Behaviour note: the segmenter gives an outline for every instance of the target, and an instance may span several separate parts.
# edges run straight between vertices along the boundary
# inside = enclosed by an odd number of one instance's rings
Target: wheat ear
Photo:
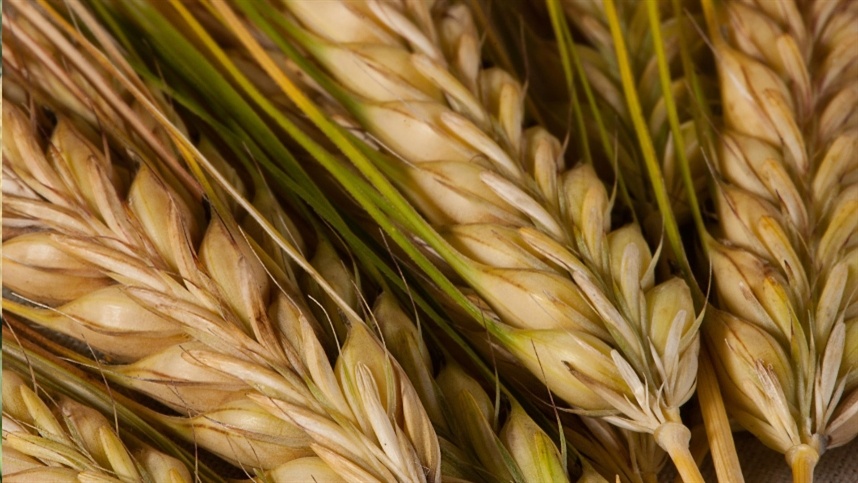
[[[399,367],[359,320],[352,328],[335,368],[328,362],[314,331],[312,317],[296,289],[285,280],[274,286],[267,272],[276,271],[276,266],[264,267],[245,238],[214,217],[203,234],[192,229],[206,224],[182,207],[181,199],[146,166],[136,172],[126,197],[108,175],[113,164],[62,118],[51,137],[49,163],[23,111],[4,103],[4,126],[15,131],[18,142],[4,145],[4,164],[34,192],[68,193],[72,201],[69,211],[40,198],[6,196],[19,204],[16,215],[31,222],[39,230],[10,240],[17,250],[4,250],[4,260],[20,264],[19,272],[6,270],[5,286],[46,307],[37,309],[4,299],[4,308],[83,340],[91,348],[130,364],[104,368],[110,377],[189,415],[185,417],[161,417],[163,424],[240,467],[273,470],[297,458],[316,454],[345,479],[387,481],[434,481],[440,477],[437,440],[418,398]],[[62,287],[83,274],[99,282],[94,287],[71,283],[75,293],[28,291],[34,272],[47,287]],[[153,337],[153,341],[138,340],[136,346],[120,342],[133,332]],[[84,228],[100,220],[108,229],[95,233]]]
[[[785,2],[728,2],[721,13],[706,5],[719,71],[725,123],[718,162],[717,206],[721,239],[709,246],[721,312],[709,330],[709,339],[716,350],[721,379],[732,415],[768,446],[785,454],[796,482],[811,481],[814,464],[827,448],[841,446],[858,434],[858,381],[855,365],[858,343],[858,215],[858,158],[854,155],[858,146],[858,88],[854,82],[858,67],[858,38],[854,30],[858,9],[852,2]]]
[[[501,417],[494,404],[480,384],[453,362],[447,362],[442,370],[435,376],[426,344],[422,339],[418,327],[390,294],[381,294],[374,309],[374,318],[389,350],[399,360],[415,387],[438,431],[443,449],[450,455],[448,463],[456,472],[444,473],[471,480],[522,481],[569,481],[566,465],[557,446],[549,437],[514,400],[510,401],[511,409],[508,415]]]

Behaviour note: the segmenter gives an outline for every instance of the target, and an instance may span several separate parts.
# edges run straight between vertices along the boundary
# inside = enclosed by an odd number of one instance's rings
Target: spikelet
[[[264,476],[274,482],[315,481],[329,483],[344,483],[348,481],[344,479],[336,472],[331,469],[321,458],[315,457],[307,457],[303,458],[298,458],[277,467]]]
[[[318,242],[311,262],[318,272],[332,287],[340,296],[341,300],[347,304],[351,309],[356,311],[360,309],[360,294],[354,275],[339,257],[331,243],[323,239]],[[346,316],[333,298],[327,294],[321,286],[308,275],[303,281],[303,286],[311,302],[310,307],[323,327],[328,339],[332,341],[336,340],[341,344],[345,339],[348,332],[349,322]]]
[[[713,31],[726,127],[719,150],[717,204],[722,240],[708,243],[720,308],[729,313],[718,314],[709,330],[713,346],[717,348],[719,372],[734,417],[768,446],[785,454],[796,481],[811,481],[815,462],[826,449],[845,444],[856,436],[855,335],[858,254],[856,224],[858,123],[854,114],[858,101],[854,82],[858,37],[851,26],[858,18],[858,8],[851,2],[748,2],[728,2],[723,11],[724,34]],[[709,11],[710,21],[717,22],[714,11]]]
[[[118,187],[110,181],[107,173],[113,170],[100,153],[66,122],[60,122],[52,137],[48,157],[39,148],[38,138],[24,113],[16,106],[4,102],[4,131],[10,141],[4,144],[4,168],[17,174],[41,197],[29,198],[6,193],[5,201],[19,218],[33,220],[38,230],[20,235],[4,243],[4,286],[33,302],[46,305],[44,309],[21,307],[28,317],[41,319],[46,326],[82,340],[93,349],[120,360],[134,359],[164,344],[177,343],[186,339],[179,326],[148,311],[128,297],[108,274],[74,254],[73,241],[96,237],[103,242],[105,253],[127,257],[141,275],[148,269],[139,262],[138,255],[147,255],[156,267],[167,268],[171,263],[158,254],[158,245],[167,246],[170,240],[152,242],[145,232],[156,227],[137,224],[140,218],[130,216],[120,207]],[[129,196],[134,202],[130,210],[140,215],[141,206],[150,207],[165,198],[163,189],[147,198],[148,206],[140,201],[139,189],[153,189],[144,181],[131,185]],[[194,216],[167,197],[165,203],[145,213],[151,217],[163,218],[165,209],[174,215],[177,224]],[[144,167],[139,178],[146,181],[151,172]],[[119,270],[117,275],[132,276],[130,271]],[[171,232],[159,226],[158,234]],[[99,195],[95,197],[94,186],[98,186]],[[76,192],[75,183],[80,184],[80,190]],[[141,337],[134,342],[129,336]]]
[[[401,365],[415,389],[435,427],[441,432],[449,434],[449,425],[437,387],[434,382],[433,362],[429,350],[417,325],[402,308],[394,296],[388,292],[384,292],[376,299],[371,320],[376,327],[385,346]]]

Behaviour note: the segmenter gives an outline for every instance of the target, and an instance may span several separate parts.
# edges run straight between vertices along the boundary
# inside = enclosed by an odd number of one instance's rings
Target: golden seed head
[[[644,291],[650,289],[654,283],[654,271],[655,265],[648,247],[637,225],[629,225],[614,231],[608,235],[608,258],[610,270],[608,274],[612,279],[613,291],[615,299],[623,302],[622,306],[625,311],[623,324],[640,328],[643,324],[644,301],[643,299]],[[599,288],[589,296],[600,312],[609,322],[620,322],[620,318],[616,316],[617,311],[612,309],[612,303],[597,295],[606,289]],[[589,281],[591,277],[583,277],[579,275],[576,279],[580,285]]]
[[[121,192],[121,183],[111,163],[81,135],[67,118],[61,118],[53,132],[48,153],[49,157],[69,188],[69,192],[80,198],[78,201],[83,203],[90,208],[92,212],[98,213],[101,195],[99,191],[107,189]]]
[[[451,226],[441,232],[442,236],[461,253],[475,261],[489,266],[501,268],[534,269],[549,272],[552,268],[525,243],[517,229],[493,224],[464,224]]]
[[[209,450],[239,467],[246,466],[264,469],[272,469],[296,458],[313,455],[310,445],[311,440],[301,428],[283,418],[275,416],[241,394],[236,394],[232,400],[214,410],[204,412],[187,419],[179,418],[170,418],[171,425],[182,432],[184,438]]]
[[[483,184],[482,177],[487,168],[477,160],[470,162],[424,162],[417,165],[402,165],[398,181],[413,202],[434,226],[447,226],[461,224],[488,223],[506,226],[522,226],[528,223],[527,219],[500,197]]]
[[[148,447],[141,447],[133,452],[134,458],[145,470],[155,483],[190,483],[194,481],[188,468],[180,461],[172,457]]]
[[[734,49],[722,45],[715,50],[719,63],[720,86],[723,99],[725,121],[728,126],[744,134],[755,136],[775,146],[784,146],[785,160],[792,165],[799,175],[804,176],[808,171],[809,165],[803,136],[795,122],[793,98],[783,80],[772,70],[758,61]]]
[[[440,476],[440,449],[435,431],[417,393],[401,367],[381,345],[364,324],[353,324],[336,364],[335,371],[344,395],[356,417],[356,422],[365,434],[374,434],[393,462],[393,470],[410,478],[416,478],[424,471],[415,469],[420,466],[427,468],[429,480]]]
[[[762,385],[758,368],[759,363],[774,373],[787,398],[791,401],[795,399],[795,377],[790,358],[776,338],[756,325],[725,312],[713,310],[711,319],[705,326],[711,340],[716,346],[720,365],[728,378],[734,381],[741,391],[746,384]],[[762,415],[766,415],[766,406],[757,406],[744,396],[744,401],[740,401],[745,411],[751,411]]]
[[[391,45],[400,45],[399,41],[393,33],[382,27],[375,21],[368,2],[317,2],[309,3],[302,0],[285,0],[285,7],[303,23],[308,29],[334,43],[357,43]]]
[[[83,341],[86,345],[120,362],[135,360],[148,354],[164,346],[182,342],[188,339],[179,324],[155,314],[141,306],[130,298],[120,285],[112,285],[84,295],[53,310],[31,309],[27,316],[39,324]]]
[[[128,195],[128,206],[139,222],[148,239],[153,243],[157,252],[168,264],[168,268],[178,272],[180,256],[176,252],[183,249],[188,243],[200,239],[200,223],[184,201],[147,167],[143,164],[136,174]],[[178,229],[171,229],[173,225]]]
[[[581,238],[582,251],[586,248],[585,258],[592,260],[597,263],[600,269],[607,269],[604,265],[604,252],[603,241],[610,228],[610,219],[611,203],[606,190],[593,169],[589,164],[581,164],[567,172],[564,176],[562,186],[561,201],[565,214],[577,237]]]
[[[483,267],[473,278],[472,284],[479,290],[483,297],[505,323],[518,328],[529,329],[559,329],[580,330],[599,336],[608,336],[601,320],[577,286],[567,278],[555,273],[532,270],[498,269]]]
[[[726,180],[760,197],[783,207],[784,213],[796,227],[796,231],[801,232],[805,230],[809,221],[805,199],[785,164],[783,155],[775,147],[760,139],[729,130],[722,139],[721,164],[722,173]]]
[[[462,442],[467,442],[468,448],[482,465],[494,477],[502,481],[508,481],[513,477],[505,460],[505,452],[497,435],[498,426],[493,405],[488,395],[479,383],[471,377],[458,365],[448,363],[436,379],[446,400],[448,412],[451,416],[453,427]]]
[[[433,378],[433,365],[429,350],[422,337],[422,327],[419,320],[412,320],[399,304],[391,293],[383,292],[378,298],[373,309],[373,319],[381,333],[384,344],[401,366],[407,378],[414,387],[433,424],[438,428],[447,429],[447,422],[442,410],[438,390]]]
[[[347,306],[354,310],[358,311],[361,302],[356,279],[343,260],[329,242],[322,240],[317,244],[316,251],[311,261],[312,265]],[[309,305],[330,338],[334,334],[339,341],[345,340],[350,323],[335,300],[319,286],[317,282],[308,276],[305,285],[307,293],[316,301]]]
[[[180,412],[192,414],[214,410],[227,402],[235,392],[249,389],[248,385],[244,382],[200,363],[191,353],[196,350],[203,350],[208,347],[198,342],[188,342],[169,346],[165,348],[148,348],[149,355],[130,364],[112,367],[117,377],[123,380],[123,384],[155,399]]]
[[[266,474],[266,481],[270,481],[273,483],[291,483],[301,481],[307,481],[333,483],[346,483],[346,481],[336,472],[321,458],[314,456],[310,456],[295,459],[276,467]]]
[[[442,113],[450,113],[449,109],[436,103],[426,102],[404,102],[399,101],[380,104],[365,104],[360,113],[369,131],[375,136],[389,149],[408,161],[414,163],[440,160],[467,163],[478,153],[465,144],[457,140],[441,122]]]
[[[792,304],[785,289],[788,285],[778,272],[758,258],[741,249],[728,247],[714,242],[710,246],[710,257],[715,275],[715,281],[723,309],[740,314],[749,321],[780,337],[785,341],[792,336]]]
[[[466,373],[462,367],[453,363],[448,363],[436,377],[436,381],[448,404],[453,411],[452,414],[454,418],[458,418],[459,410],[463,408],[461,398],[466,395],[473,400],[473,407],[477,409],[478,415],[488,421],[494,421],[494,405],[480,384]]]

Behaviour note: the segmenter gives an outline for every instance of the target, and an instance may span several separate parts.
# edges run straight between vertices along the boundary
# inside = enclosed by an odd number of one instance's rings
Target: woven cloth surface
[[[784,456],[764,446],[748,433],[737,433],[735,437],[736,446],[746,483],[791,483],[792,479],[790,470],[785,461]],[[820,459],[814,475],[814,483],[858,483],[858,439],[844,446],[826,452]],[[708,456],[701,469],[706,482],[718,482],[710,459]],[[661,481],[665,483],[674,482],[675,472],[666,470]]]

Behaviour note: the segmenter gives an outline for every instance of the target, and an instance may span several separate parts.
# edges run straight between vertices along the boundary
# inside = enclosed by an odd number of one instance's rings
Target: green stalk
[[[559,49],[571,105],[578,128],[579,138],[584,154],[585,161],[589,164],[593,164],[592,156],[580,106],[577,101],[578,97],[572,63],[578,61],[573,40],[558,0],[549,0],[547,4],[553,29],[558,39],[557,44]],[[596,118],[599,128],[601,139],[607,149],[605,153],[611,153],[610,144],[606,142],[605,131],[602,124],[600,115],[596,114]],[[585,78],[581,76],[592,110],[596,111],[593,97]],[[582,74],[580,68],[578,73]]]
[[[625,183],[624,177],[618,166],[618,155],[614,149],[597,103],[596,97],[591,88],[588,81],[565,16],[558,0],[546,0],[553,28],[558,39],[557,41],[570,94],[570,100],[582,138],[581,142],[585,150],[585,159],[587,163],[594,164],[586,133],[586,125],[579,107],[577,90],[575,86],[575,73],[580,81],[592,116],[596,123],[602,148],[612,164],[613,171],[616,177],[620,195],[624,203],[630,210],[635,222],[637,222],[637,213],[634,208],[635,204],[632,200]],[[572,70],[574,64],[574,75]]]
[[[701,146],[705,159],[714,159],[715,149],[712,143],[712,130],[711,121],[713,117],[711,112],[695,69],[695,65],[687,46],[689,42],[687,38],[686,29],[681,28],[681,22],[678,31],[678,36],[681,47],[679,51],[685,78],[693,95],[694,105],[691,110],[698,141]],[[699,204],[690,174],[686,174],[689,166],[684,162],[681,166],[686,189],[689,194],[689,200],[699,237],[704,238],[708,232],[703,221],[702,209]],[[679,0],[671,0],[674,13],[677,19],[686,14]],[[706,252],[709,248],[703,243],[702,249]]]
[[[696,192],[693,187],[693,183],[685,147],[685,142],[680,129],[679,118],[671,87],[671,78],[662,35],[657,2],[649,1],[646,4],[655,53],[657,58],[662,92],[675,145],[675,149],[680,161],[680,167],[693,217],[697,230],[701,233],[706,232]],[[702,309],[702,292],[693,276],[686,278],[686,282],[692,287],[698,309]],[[686,46],[682,44],[680,49],[684,50]]]
[[[612,35],[623,87],[630,113],[643,156],[649,179],[652,185],[656,200],[663,219],[663,226],[670,246],[676,258],[683,276],[687,280],[693,280],[693,273],[687,258],[675,217],[672,210],[652,139],[642,112],[642,107],[636,89],[626,45],[622,32],[614,0],[605,0],[605,12]]]

